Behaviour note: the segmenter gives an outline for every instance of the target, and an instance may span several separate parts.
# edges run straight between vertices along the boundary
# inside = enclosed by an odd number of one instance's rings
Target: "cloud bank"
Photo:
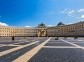
[[[0,25],[4,26],[8,26],[8,24],[1,22],[0,21]]]
[[[62,14],[64,14],[68,16],[69,17],[70,17],[80,20],[84,20],[84,8],[80,9],[65,9],[59,12]]]

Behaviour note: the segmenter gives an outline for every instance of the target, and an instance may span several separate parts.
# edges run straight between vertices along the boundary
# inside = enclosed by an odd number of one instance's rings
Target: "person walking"
[[[14,35],[12,38],[12,41],[14,41]]]

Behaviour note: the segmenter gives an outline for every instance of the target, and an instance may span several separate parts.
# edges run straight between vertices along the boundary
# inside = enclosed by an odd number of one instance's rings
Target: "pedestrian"
[[[12,38],[12,41],[14,41],[14,35]]]

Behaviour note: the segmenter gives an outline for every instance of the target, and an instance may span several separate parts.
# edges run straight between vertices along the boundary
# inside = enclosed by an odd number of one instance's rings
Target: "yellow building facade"
[[[76,23],[67,25],[57,26],[51,27],[47,27],[43,24],[41,24],[37,27],[32,27],[34,28],[30,27],[32,28],[23,27],[19,27],[5,26],[1,26],[0,24],[0,37],[8,37],[15,36],[20,37],[18,36],[23,37],[30,37],[34,36],[43,37],[56,36],[84,36],[84,22],[80,22]]]

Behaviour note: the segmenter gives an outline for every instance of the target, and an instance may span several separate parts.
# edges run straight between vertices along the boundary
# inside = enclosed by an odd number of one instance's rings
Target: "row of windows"
[[[84,27],[84,24],[77,24],[75,25],[63,26],[58,27],[58,29],[71,29],[69,28],[74,29],[79,27],[83,28],[81,27]]]
[[[20,29],[10,28],[0,27],[0,29],[5,30],[23,30],[27,31],[28,30],[32,31],[33,30],[37,30],[35,29]]]
[[[25,36],[23,35],[35,35],[37,34],[0,34],[0,35],[4,36],[8,35],[6,36],[10,36],[11,35],[11,36],[16,35],[20,36],[19,35]]]
[[[21,33],[34,33],[38,31],[9,31],[5,30],[7,31],[3,30],[0,30],[0,32],[10,32]]]

